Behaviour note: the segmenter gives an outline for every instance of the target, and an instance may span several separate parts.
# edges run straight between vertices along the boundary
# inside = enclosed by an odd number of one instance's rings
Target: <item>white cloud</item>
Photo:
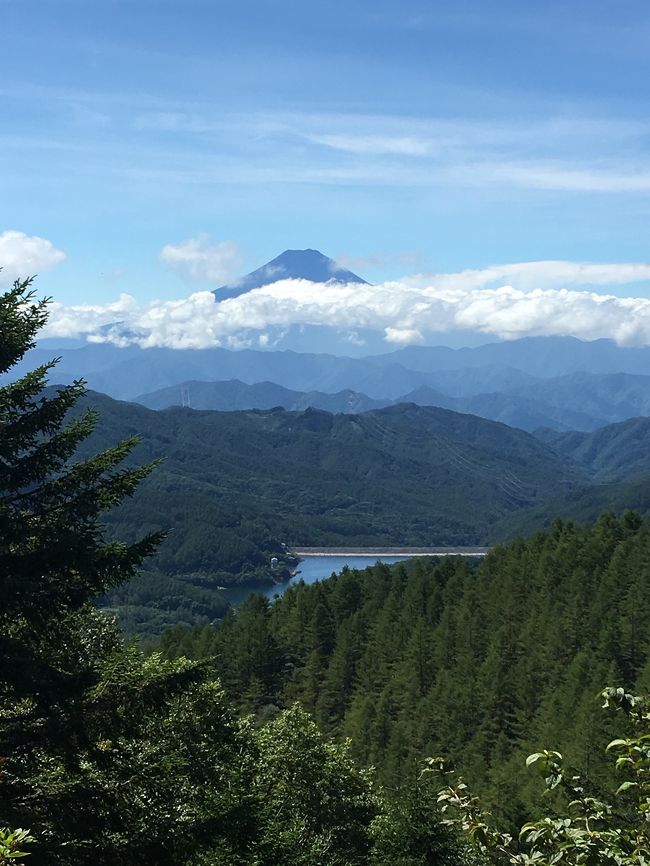
[[[424,342],[424,336],[420,331],[414,328],[406,328],[402,329],[389,327],[384,328],[385,340],[390,343],[394,343],[404,345],[410,345]]]
[[[94,334],[106,326],[110,326],[117,321],[127,321],[129,324],[141,315],[142,309],[133,297],[127,294],[121,294],[117,300],[111,303],[102,305],[80,305],[66,306],[55,301],[49,305],[49,320],[42,333],[43,336],[73,337],[85,334]]]
[[[449,177],[460,182],[487,184],[514,185],[522,188],[594,193],[650,193],[650,173],[644,165],[632,164],[624,171],[615,163],[604,166],[566,158],[547,163],[532,161],[515,163],[506,161],[499,163],[485,162],[466,165],[449,170]]]
[[[345,339],[352,345],[361,347],[367,343],[360,334],[356,331],[351,331],[345,334]]]
[[[317,284],[299,280],[284,280],[217,304],[211,292],[198,292],[185,299],[138,304],[126,294],[112,305],[65,308],[55,303],[48,326],[48,336],[93,335],[93,340],[138,344],[144,347],[201,348],[212,346],[272,345],[292,325],[327,325],[348,333],[366,329],[383,332],[386,342],[401,345],[425,342],[429,333],[467,329],[507,339],[533,335],[571,335],[583,339],[611,338],[623,345],[650,345],[650,298],[622,297],[575,288],[580,285],[624,284],[650,279],[650,264],[600,264],[561,262],[534,262],[497,266],[487,269],[368,285]],[[106,326],[119,320],[119,328],[106,330]]]
[[[238,247],[234,242],[226,240],[210,244],[208,237],[204,234],[197,237],[189,239],[178,244],[168,244],[163,247],[160,254],[160,259],[184,279],[191,281],[208,282],[221,284],[228,281],[237,270],[241,263],[241,254]]]
[[[602,286],[623,285],[650,280],[650,263],[628,263],[602,264],[556,260],[541,260],[537,261],[495,265],[480,269],[468,269],[457,273],[423,274],[405,278],[405,282],[414,285],[434,284],[442,288],[465,289],[502,285],[506,283],[521,289],[546,288],[556,288],[572,286]]]
[[[433,142],[426,139],[409,136],[366,135],[341,134],[307,135],[309,141],[334,149],[354,154],[373,155],[424,156],[429,155],[433,150]]]
[[[29,236],[20,231],[8,230],[0,234],[0,286],[9,286],[16,280],[31,276],[55,266],[65,259],[65,254],[54,246],[51,241],[35,236]]]

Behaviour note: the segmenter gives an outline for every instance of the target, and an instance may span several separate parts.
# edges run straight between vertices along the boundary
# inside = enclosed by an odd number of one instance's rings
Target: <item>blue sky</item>
[[[106,303],[127,292],[142,300],[178,298],[260,265],[286,248],[316,247],[376,282],[416,272],[450,273],[492,265],[552,259],[600,263],[646,262],[650,205],[650,116],[649,67],[650,7],[639,0],[420,2],[273,0],[113,0],[0,0],[3,40],[0,56],[0,229],[45,239],[62,255],[44,258],[39,288],[66,304]],[[187,250],[190,241],[210,267],[176,268],[161,254],[164,248]],[[649,281],[607,286],[614,294],[650,297]]]

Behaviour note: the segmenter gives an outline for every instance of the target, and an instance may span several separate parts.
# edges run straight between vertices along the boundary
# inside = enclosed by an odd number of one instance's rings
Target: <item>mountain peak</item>
[[[285,279],[301,279],[313,282],[350,283],[367,284],[365,280],[348,270],[339,266],[337,262],[314,249],[296,250],[289,249],[259,268],[251,272],[235,283],[225,285],[214,291],[215,297],[219,301],[240,296],[251,290]]]

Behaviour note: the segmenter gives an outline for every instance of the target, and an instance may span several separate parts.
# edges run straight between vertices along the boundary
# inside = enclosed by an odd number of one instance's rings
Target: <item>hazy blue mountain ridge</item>
[[[272,382],[262,382],[249,385],[237,379],[220,382],[209,382],[191,381],[140,396],[135,401],[151,409],[160,410],[183,404],[183,394],[192,408],[200,410],[234,411],[234,410],[283,408],[290,411],[303,410],[311,407],[335,413],[339,412],[358,413],[385,406],[390,402],[373,400],[365,395],[348,389],[332,394],[316,391],[302,392],[285,388]]]
[[[239,380],[212,382],[191,381],[136,397],[136,401],[151,408],[160,409],[182,404],[183,388],[189,388],[191,405],[195,408],[227,411],[238,409],[282,407],[286,409],[303,409],[311,406],[333,412],[361,412],[400,402],[411,402],[420,405],[430,405],[476,415],[532,432],[545,427],[560,431],[580,430],[591,431],[610,423],[650,413],[650,376],[636,376],[629,374],[600,375],[579,373],[548,380],[538,380],[521,373],[518,379],[525,378],[527,385],[464,397],[452,396],[429,385],[422,385],[396,398],[375,399],[360,392],[347,389],[331,394],[319,391],[300,391],[284,388],[272,382],[261,382],[250,385]],[[470,370],[468,390],[476,379],[474,370]],[[489,368],[486,375],[487,381],[493,381],[494,368]],[[403,372],[399,370],[393,388],[399,385]],[[509,376],[509,367],[504,372],[504,379]]]
[[[608,339],[585,341],[573,337],[561,336],[527,337],[516,340],[489,343],[473,348],[449,349],[445,347],[411,346],[386,354],[374,356],[374,362],[380,365],[398,363],[410,369],[425,371],[436,369],[460,369],[468,367],[499,366],[510,366],[540,378],[551,378],[576,372],[586,372],[608,374],[622,372],[644,375],[650,373],[650,347],[623,347]]]
[[[217,382],[236,380],[251,386],[267,382],[295,392],[329,394],[352,391],[378,403],[409,400],[477,414],[531,431],[543,425],[560,430],[579,429],[589,431],[609,423],[650,413],[650,376],[637,370],[650,370],[650,350],[621,348],[607,340],[588,344],[572,338],[531,338],[519,341],[491,344],[473,349],[454,350],[443,347],[411,347],[384,355],[355,358],[328,354],[251,350],[232,351],[222,348],[191,350],[120,348],[107,344],[87,344],[79,348],[38,347],[30,352],[13,372],[16,376],[60,354],[55,376],[64,383],[83,377],[91,388],[119,399],[136,400],[160,390],[177,388],[180,403],[180,386],[187,382]],[[552,377],[550,370],[584,363],[585,369]],[[612,369],[627,368],[601,374],[593,369],[611,362]],[[314,396],[314,403],[338,410],[337,402],[327,405]],[[288,405],[288,395],[278,402]]]

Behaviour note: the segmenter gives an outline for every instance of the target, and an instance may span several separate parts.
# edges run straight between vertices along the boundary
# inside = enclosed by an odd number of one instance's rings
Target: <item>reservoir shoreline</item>
[[[301,582],[308,584],[327,579],[346,568],[359,569],[375,565],[378,561],[390,565],[418,556],[439,557],[446,556],[483,557],[490,549],[477,547],[433,548],[404,548],[386,547],[364,548],[319,548],[302,547],[290,550],[292,554],[301,558],[294,575],[286,581],[271,584],[265,583],[257,586],[249,584],[224,589],[223,594],[228,601],[235,606],[239,605],[252,593],[264,595],[271,601],[280,596],[289,588]]]
[[[300,547],[292,548],[292,552],[300,558],[328,556],[337,557],[370,557],[374,556],[385,557],[408,557],[425,556],[429,557],[454,556],[483,557],[489,552],[490,547],[462,547],[370,547],[366,548],[358,547]]]

